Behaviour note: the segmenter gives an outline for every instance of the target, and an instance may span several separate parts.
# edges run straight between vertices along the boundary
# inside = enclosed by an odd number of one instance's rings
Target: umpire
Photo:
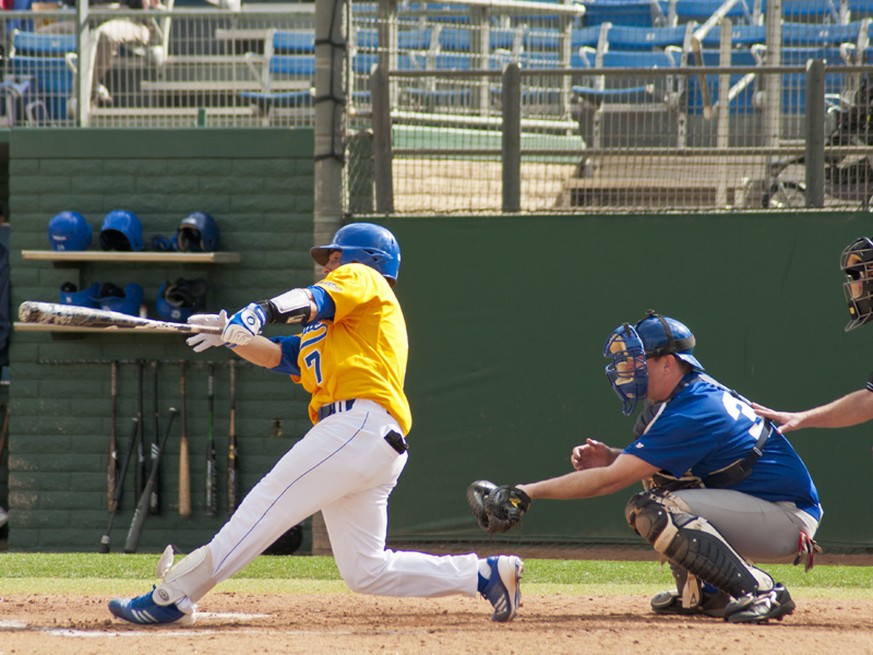
[[[873,373],[863,388],[852,392],[829,403],[803,411],[791,412],[775,410],[756,404],[752,406],[758,414],[779,424],[779,431],[783,433],[807,427],[820,428],[837,428],[854,426],[873,419]],[[845,275],[843,287],[851,319],[844,329],[849,331],[873,321],[873,240],[867,237],[859,237],[846,247],[841,254],[840,266]]]
[[[605,370],[613,388],[623,402],[625,414],[630,414],[638,401],[645,400],[645,406],[635,426],[635,440],[622,451],[591,439],[573,449],[570,459],[575,471],[559,477],[517,486],[533,500],[586,498],[613,493],[642,480],[645,490],[631,497],[624,512],[629,525],[669,562],[678,589],[659,593],[651,601],[652,610],[659,614],[701,614],[719,617],[733,623],[761,623],[791,614],[796,607],[787,589],[749,561],[805,561],[808,570],[817,547],[813,541],[822,513],[817,490],[804,463],[786,439],[765,419],[756,415],[747,400],[703,373],[703,367],[693,354],[696,339],[683,323],[651,311],[639,323],[620,325],[608,338],[603,354],[612,361]]]

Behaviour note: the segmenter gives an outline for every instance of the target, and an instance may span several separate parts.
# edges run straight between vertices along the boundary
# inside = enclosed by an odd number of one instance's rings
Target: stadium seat
[[[609,30],[607,38],[610,50],[630,51],[635,50],[662,50],[669,46],[674,46],[687,49],[695,24],[693,23],[673,27],[643,27],[616,25]]]
[[[16,93],[22,95],[25,110],[31,123],[65,121],[69,119],[68,102],[75,91],[76,51],[76,36],[35,33],[16,30],[11,37],[11,47],[7,64],[8,81],[18,84]]]
[[[614,25],[625,25],[645,27],[652,27],[666,24],[666,14],[669,4],[668,0],[587,0],[584,4],[586,10],[585,17],[586,26],[593,26],[608,22]]]

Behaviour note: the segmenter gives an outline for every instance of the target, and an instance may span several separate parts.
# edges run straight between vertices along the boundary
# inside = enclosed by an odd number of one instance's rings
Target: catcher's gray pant
[[[396,552],[385,548],[388,499],[408,459],[408,453],[399,454],[383,439],[390,431],[402,433],[395,420],[379,405],[371,401],[357,400],[351,410],[332,415],[314,426],[249,493],[229,520],[195,559],[190,555],[170,570],[166,578],[174,593],[186,596],[194,604],[213,586],[234,574],[258,556],[290,527],[318,511],[322,511],[336,562],[341,575],[352,591],[380,595],[433,597],[457,594],[475,596],[478,587],[478,555],[438,556],[415,552]]]
[[[685,489],[671,493],[683,511],[706,519],[740,555],[751,561],[760,562],[789,562],[797,555],[800,533],[804,532],[810,539],[814,538],[819,522],[809,514],[799,509],[792,502],[771,502],[743,493],[727,489]]]

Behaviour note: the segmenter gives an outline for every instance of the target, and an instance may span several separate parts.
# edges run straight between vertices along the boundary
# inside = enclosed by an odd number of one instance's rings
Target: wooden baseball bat
[[[112,506],[114,507],[110,513],[106,530],[102,536],[100,542],[99,552],[104,553],[110,552],[111,536],[111,531],[115,516],[116,516],[123,492],[124,484],[136,444],[136,440],[139,428],[139,420],[134,416],[130,440],[127,451],[117,482],[114,492],[114,496]]]
[[[230,358],[228,362],[229,370],[229,407],[228,454],[227,481],[227,515],[233,514],[237,507],[238,501],[238,468],[235,418],[236,412],[236,360]]]
[[[223,329],[217,326],[208,326],[155,320],[113,311],[70,305],[32,301],[24,301],[19,307],[19,318],[21,322],[65,326],[86,327],[107,329],[122,328],[134,328],[148,330],[174,331],[184,333],[199,333],[220,334]]]
[[[192,512],[191,501],[190,467],[187,428],[187,382],[186,361],[181,361],[180,366],[181,438],[179,461],[179,492],[178,496],[179,515],[184,518],[190,517]]]
[[[115,491],[118,467],[117,438],[117,410],[118,388],[118,374],[119,364],[117,360],[113,360],[110,364],[110,397],[111,401],[110,416],[110,429],[109,458],[107,472],[107,508],[110,513],[116,511],[115,502]]]
[[[217,512],[217,481],[216,452],[214,440],[214,397],[215,369],[214,365],[210,363],[208,373],[207,390],[208,412],[208,440],[206,462],[206,485],[205,490],[206,494],[205,515],[214,516]]]
[[[170,414],[166,430],[159,443],[157,450],[157,456],[143,491],[140,497],[133,515],[124,548],[124,553],[136,553],[145,520],[149,512],[152,491],[154,490],[157,481],[159,469],[157,465],[165,448],[175,417],[179,411],[172,406],[169,410]]]

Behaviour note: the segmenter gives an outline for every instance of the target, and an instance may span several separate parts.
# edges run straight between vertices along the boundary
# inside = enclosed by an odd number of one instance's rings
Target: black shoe
[[[764,623],[771,619],[781,620],[795,610],[796,606],[789,593],[782,584],[776,584],[771,591],[748,594],[729,603],[724,612],[725,620],[732,623]]]
[[[704,592],[702,600],[699,604],[693,607],[683,607],[681,597],[677,591],[670,590],[656,594],[651,600],[651,608],[654,613],[662,615],[701,615],[719,618],[724,617],[726,605],[731,601],[727,595],[720,593],[715,594]]]

